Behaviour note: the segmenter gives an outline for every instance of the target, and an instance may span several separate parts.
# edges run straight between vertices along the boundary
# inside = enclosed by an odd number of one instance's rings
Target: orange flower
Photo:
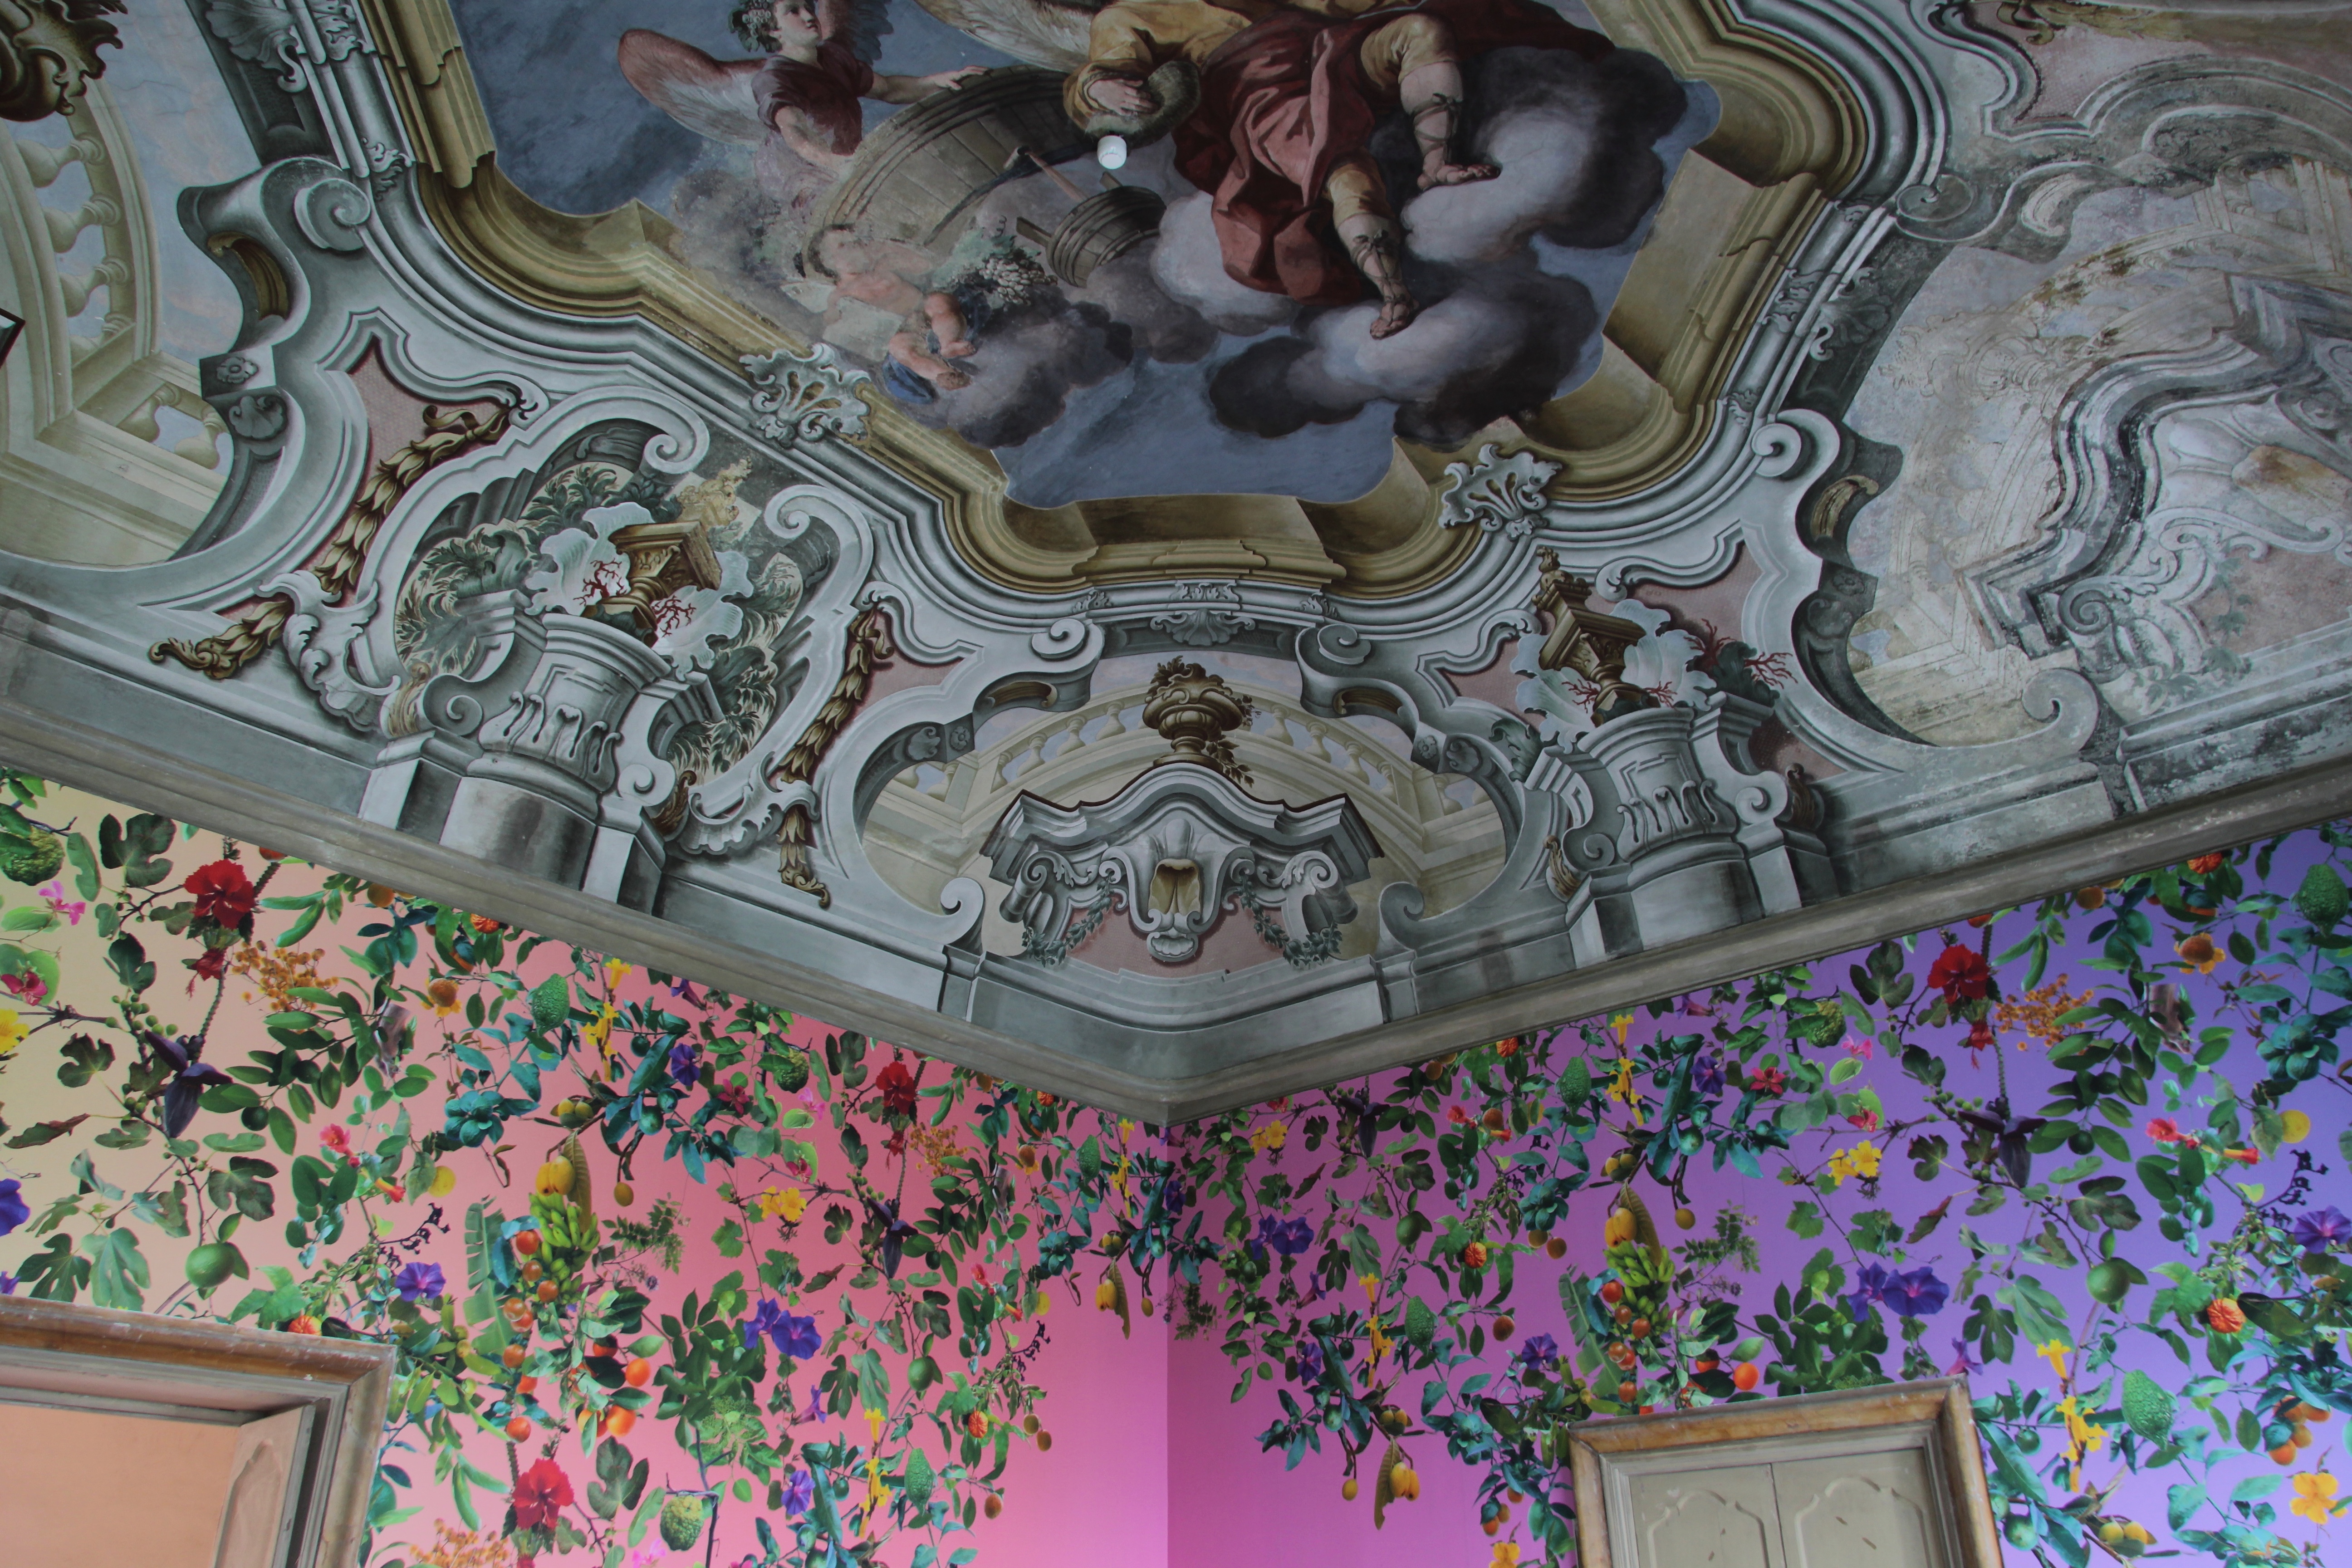
[[[2223,953],[2209,933],[2197,931],[2177,944],[2176,951],[2186,964],[2195,967],[2201,973],[2210,973],[2221,961]]]
[[[2193,856],[2187,863],[2188,869],[2193,874],[2200,876],[2209,875],[2221,868],[2226,862],[2226,854],[2220,852]]]
[[[2234,1299],[2221,1299],[2210,1304],[2205,1312],[2210,1325],[2216,1332],[2234,1334],[2244,1329],[2247,1321],[2244,1313]]]
[[[285,1326],[286,1332],[316,1336],[320,1334],[321,1331],[318,1319],[308,1313],[295,1315]]]
[[[492,917],[478,914],[469,917],[469,922],[476,932],[483,934],[494,934],[502,929],[502,922]]]

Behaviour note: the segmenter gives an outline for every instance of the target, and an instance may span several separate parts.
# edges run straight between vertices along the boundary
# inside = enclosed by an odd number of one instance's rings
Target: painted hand
[[[1114,113],[1134,117],[1145,116],[1159,106],[1155,96],[1140,83],[1116,77],[1106,77],[1091,84],[1087,89],[1087,98],[1098,106]]]

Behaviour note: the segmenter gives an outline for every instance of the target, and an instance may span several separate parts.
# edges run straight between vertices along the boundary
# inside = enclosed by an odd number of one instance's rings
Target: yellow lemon
[[[568,1195],[573,1184],[574,1173],[572,1162],[561,1155],[551,1157],[539,1168],[535,1181],[534,1192],[541,1194]]]
[[[2309,1137],[2312,1128],[2311,1117],[2300,1110],[2291,1110],[2284,1112],[2282,1119],[2284,1123],[2283,1142],[2288,1144],[2301,1143]]]
[[[454,1190],[457,1180],[454,1168],[436,1166],[428,1188],[430,1195],[436,1198],[448,1196]]]

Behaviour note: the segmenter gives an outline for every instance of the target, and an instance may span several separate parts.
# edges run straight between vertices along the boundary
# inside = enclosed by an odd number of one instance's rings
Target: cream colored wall
[[[229,1466],[239,1438],[236,1426],[0,1404],[0,1537],[9,1568],[212,1568]]]

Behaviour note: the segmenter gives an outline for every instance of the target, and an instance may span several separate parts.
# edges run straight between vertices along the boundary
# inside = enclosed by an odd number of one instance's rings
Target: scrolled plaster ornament
[[[101,47],[121,47],[120,32],[103,16],[126,11],[121,0],[0,0],[0,119],[30,123],[55,114],[71,114],[89,80],[102,76],[105,63],[97,53]]]
[[[1498,444],[1483,445],[1475,462],[1456,462],[1445,466],[1445,488],[1439,493],[1439,522],[1447,529],[1475,524],[1487,533],[1499,531],[1511,540],[1528,537],[1547,509],[1546,486],[1562,471],[1562,465],[1522,449],[1503,458]]]
[[[847,363],[834,344],[819,342],[804,356],[783,348],[764,356],[745,355],[740,363],[758,390],[750,400],[754,433],[786,447],[833,438],[862,438],[869,409],[861,389],[872,384],[868,374]]]

